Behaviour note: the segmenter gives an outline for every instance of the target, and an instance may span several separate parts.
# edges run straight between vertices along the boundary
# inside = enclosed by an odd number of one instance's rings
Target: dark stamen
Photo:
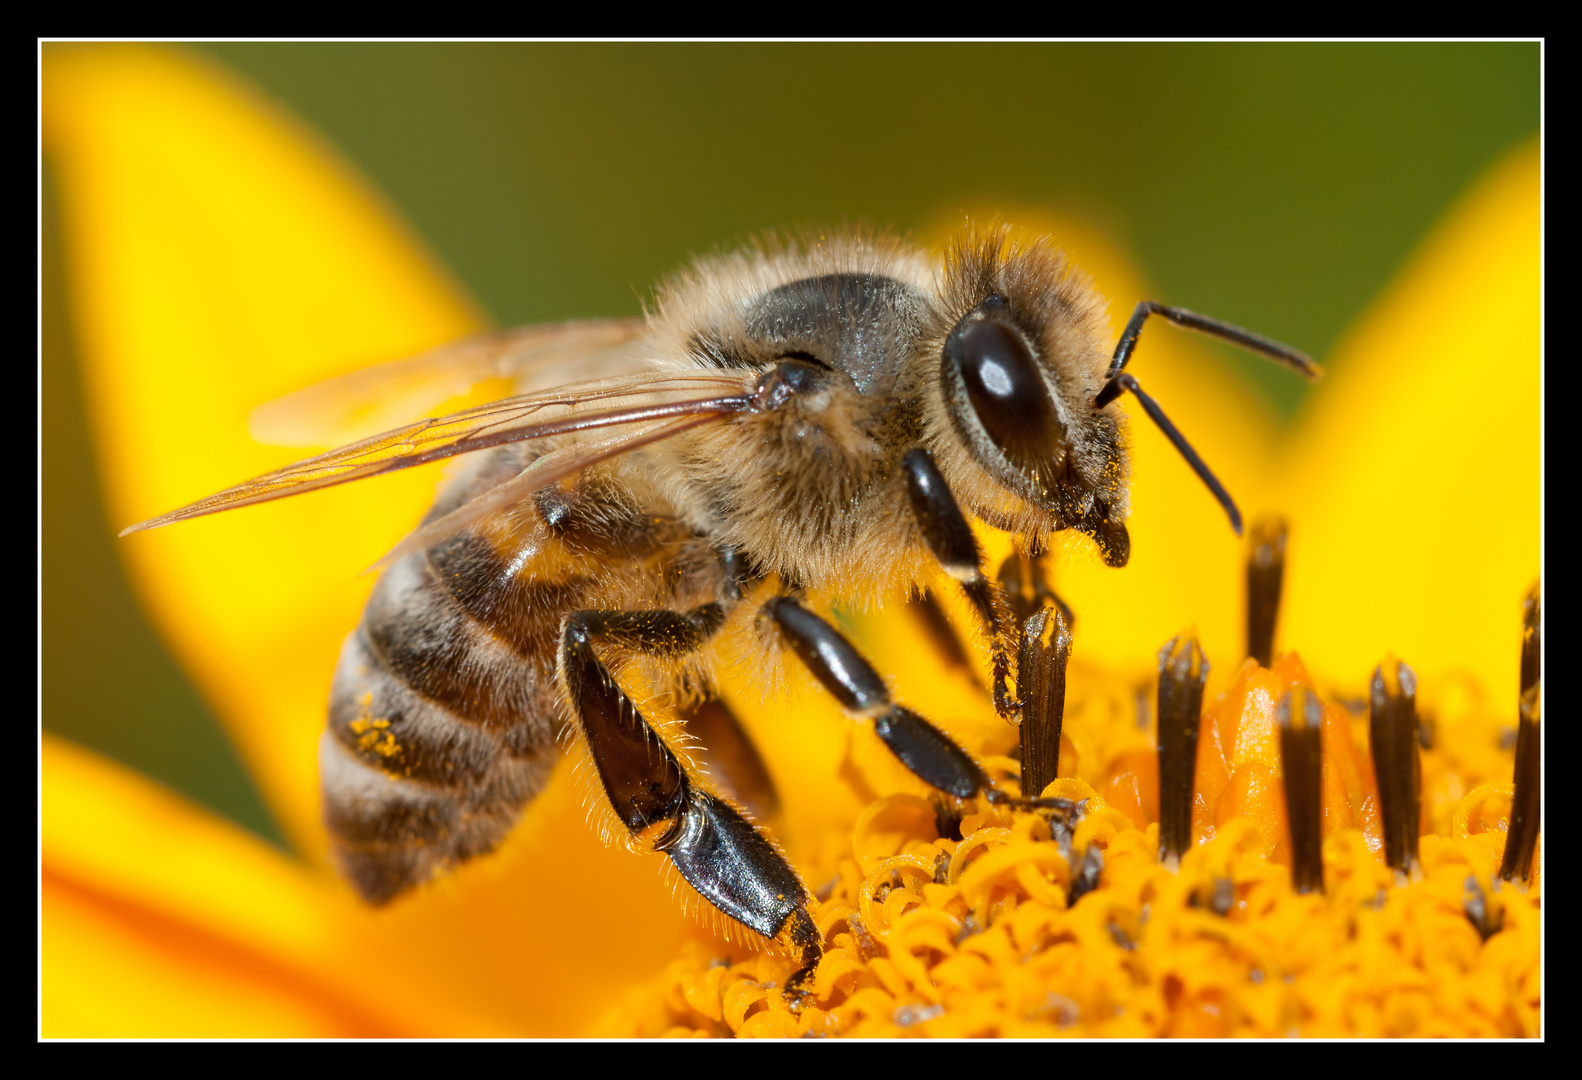
[[[1421,780],[1417,715],[1415,705],[1416,677],[1412,669],[1391,656],[1374,671],[1370,687],[1370,742],[1380,801],[1387,864],[1398,873],[1410,876],[1418,863]]]
[[[1159,759],[1161,860],[1174,866],[1191,845],[1191,825],[1196,758],[1203,690],[1210,667],[1193,633],[1173,637],[1158,653],[1159,671],[1157,741]]]
[[[936,830],[941,839],[960,841],[962,837],[960,829],[962,814],[960,806],[936,794],[932,800],[934,810]]]
[[[1316,696],[1299,686],[1293,686],[1282,698],[1276,710],[1276,718],[1279,725],[1285,791],[1292,846],[1292,879],[1298,892],[1323,891],[1323,871],[1321,841],[1322,802],[1321,775],[1321,731],[1323,708]]]
[[[1104,863],[1102,850],[1095,845],[1090,845],[1086,850],[1081,863],[1071,880],[1068,893],[1068,908],[1075,905],[1080,898],[1098,887]]]
[[[1285,565],[1285,552],[1288,530],[1283,518],[1267,518],[1255,523],[1251,531],[1250,550],[1246,571],[1247,587],[1247,655],[1256,659],[1261,666],[1270,668],[1273,658],[1273,646]]]
[[[1024,625],[1018,665],[1017,690],[1022,702],[1021,743],[1021,785],[1024,796],[1035,799],[1057,777],[1065,695],[1066,669],[1071,647],[1070,629],[1058,607],[1048,606],[1032,615]]]
[[[1233,880],[1225,877],[1215,877],[1213,891],[1211,901],[1211,909],[1214,913],[1223,917],[1229,913],[1235,902],[1235,893]]]
[[[1235,904],[1235,883],[1229,878],[1216,876],[1212,880],[1211,886],[1207,888],[1200,887],[1189,895],[1187,902],[1189,907],[1201,909],[1205,908],[1222,917],[1226,915]]]
[[[1512,811],[1500,873],[1505,880],[1525,880],[1529,877],[1539,829],[1540,789],[1540,683],[1541,609],[1539,587],[1536,583],[1524,601],[1521,659],[1521,691],[1515,757]]]
[[[1429,713],[1427,717],[1419,716],[1418,740],[1420,748],[1426,750],[1434,748],[1437,725],[1433,715]]]
[[[1235,534],[1240,537],[1243,531],[1242,518],[1230,494],[1164,413],[1158,403],[1143,391],[1135,378],[1128,373],[1122,372],[1109,381],[1096,397],[1095,406],[1100,408],[1112,401],[1124,390],[1133,394],[1143,406],[1144,410],[1186,460],[1195,473],[1208,487],[1229,517]]]
[[[1490,912],[1486,896],[1475,875],[1469,874],[1464,882],[1463,901],[1464,912],[1469,921],[1479,933],[1481,940],[1486,941],[1503,928],[1503,911]]]

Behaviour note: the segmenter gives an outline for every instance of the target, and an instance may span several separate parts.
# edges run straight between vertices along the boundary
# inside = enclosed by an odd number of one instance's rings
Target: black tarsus
[[[873,719],[874,731],[909,771],[934,787],[958,798],[970,798],[989,788],[991,783],[974,761],[943,732],[922,717],[899,705],[894,705],[887,711]]]
[[[804,906],[795,909],[789,918],[783,932],[786,943],[800,962],[800,966],[788,977],[785,988],[785,995],[790,1001],[793,1012],[800,1011],[800,1007],[811,993],[810,984],[822,955],[822,936]]]
[[[1010,634],[1011,618],[997,587],[986,578],[982,577],[963,586],[963,591],[985,624],[993,627],[992,634],[991,668],[993,704],[998,714],[1008,720],[1021,708],[1020,698],[1011,696],[1009,685],[1011,671]]]
[[[934,810],[936,831],[941,839],[960,841],[962,837],[960,829],[963,815],[960,806],[935,795],[931,801]],[[936,874],[936,883],[944,883],[944,878]],[[947,867],[949,859],[948,853],[942,851]]]
[[[767,938],[775,939],[807,904],[808,894],[795,872],[758,829],[724,798],[693,788],[677,824],[655,848],[667,855],[690,885],[725,914]]]
[[[1312,382],[1323,376],[1322,368],[1298,350],[1225,322],[1152,301],[1142,301],[1136,307],[1116,346],[1104,385],[1095,397],[1094,407],[1101,410],[1126,390],[1136,396],[1150,417],[1188,462],[1199,477],[1210,489],[1227,513],[1238,536],[1242,534],[1241,516],[1230,495],[1166,416],[1157,402],[1143,392],[1134,377],[1124,372],[1145,322],[1150,315],[1161,315],[1174,324],[1215,337],[1295,370]]]
[[[872,719],[875,733],[908,769],[931,786],[959,798],[996,794],[982,768],[947,735],[918,715],[894,703],[878,673],[835,627],[786,596],[769,599],[761,613],[774,622],[786,642],[815,676],[847,711]]]

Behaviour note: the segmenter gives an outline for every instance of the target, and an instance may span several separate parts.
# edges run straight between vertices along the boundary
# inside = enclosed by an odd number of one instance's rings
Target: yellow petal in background
[[[1469,671],[1495,704],[1515,717],[1521,599],[1539,575],[1541,510],[1540,157],[1536,143],[1522,149],[1488,174],[1435,231],[1385,295],[1335,351],[1332,376],[1320,389],[1267,478],[1265,499],[1293,519],[1280,641],[1303,650],[1316,672],[1360,686],[1387,652],[1411,663],[1426,685],[1455,670]]]
[[[42,1018],[46,1036],[202,1037],[315,1036],[565,1036],[581,1033],[613,996],[661,969],[691,929],[659,873],[663,859],[600,846],[563,771],[532,807],[503,850],[384,910],[369,909],[338,882],[125,768],[51,737],[43,743]]]
[[[420,350],[478,327],[481,318],[384,208],[317,140],[228,76],[180,52],[134,46],[46,47],[43,90],[45,147],[59,184],[69,276],[90,419],[111,519],[125,525],[285,463],[294,453],[260,446],[247,435],[247,414],[259,403],[341,371]],[[300,500],[122,541],[134,582],[157,626],[229,730],[288,836],[305,850],[320,850],[314,751],[335,656],[372,581],[358,574],[411,525],[432,497],[435,472],[417,470],[366,490]]]
[[[352,986],[337,985],[332,957],[341,952],[327,882],[261,841],[124,769],[54,738],[46,738],[43,749],[42,1020],[43,1035],[107,1037],[390,1034],[400,1025],[379,1016]],[[342,976],[355,979],[355,963]]]
[[[578,1034],[605,1003],[661,968],[690,931],[657,871],[664,860],[599,847],[567,770],[562,768],[500,852],[382,911],[365,910],[318,866],[299,864],[120,769],[49,739],[44,743],[44,1016],[47,1035]],[[251,442],[245,421],[254,405],[324,377],[430,346],[479,326],[481,318],[372,193],[307,132],[221,72],[176,51],[117,46],[45,49],[43,134],[60,191],[85,388],[111,517],[124,525],[280,465],[295,455]],[[1267,409],[1174,327],[1150,326],[1132,366],[1252,515],[1281,510],[1294,522],[1281,646],[1297,646],[1323,676],[1359,682],[1387,650],[1403,656],[1424,675],[1470,667],[1494,694],[1514,697],[1517,600],[1538,571],[1538,178],[1536,149],[1517,157],[1466,200],[1339,352],[1337,371],[1292,435],[1282,437]],[[373,580],[358,573],[409,528],[432,498],[436,472],[421,470],[132,537],[122,547],[146,607],[238,744],[271,806],[300,850],[320,856],[315,749],[336,654]],[[1076,652],[1082,660],[1134,673],[1166,638],[1194,622],[1225,675],[1241,649],[1240,547],[1214,501],[1130,401],[1133,462],[1132,565],[1111,571],[1075,541],[1056,582],[1078,613]],[[757,707],[758,687],[731,688],[787,799],[782,832],[794,857],[815,849],[860,805],[832,773],[849,729],[822,695]],[[1109,298],[1117,332],[1137,299],[1156,297],[1103,237],[1051,218],[1046,224]],[[904,700],[933,713],[939,674],[917,655],[889,666]]]
[[[61,191],[69,279],[97,448],[112,518],[125,524],[289,461],[295,452],[258,446],[246,435],[249,410],[281,393],[367,363],[415,352],[473,329],[480,317],[380,204],[320,143],[229,77],[178,51],[122,47],[46,49],[44,102],[45,144]],[[88,787],[45,773],[46,854],[47,870],[60,850],[99,860],[80,891],[49,890],[44,974],[59,1032],[236,1033],[576,1034],[611,993],[664,964],[688,926],[660,872],[662,857],[638,858],[599,846],[569,775],[561,769],[499,853],[381,912],[365,908],[321,867],[285,870],[296,934],[263,934],[261,953],[299,957],[346,997],[372,991],[375,1002],[349,1018],[317,1015],[289,994],[250,1027],[242,1002],[274,991],[239,989],[229,1027],[205,1012],[116,1012],[123,984],[94,977],[93,957],[133,982],[141,964],[159,965],[153,939],[114,932],[121,905],[140,911],[148,893],[185,905],[160,917],[253,942],[253,904],[274,905],[276,893],[202,847],[170,859],[153,827],[113,837],[98,822],[137,812],[140,798],[72,811]],[[320,857],[326,842],[318,817],[316,748],[335,659],[373,580],[359,573],[410,528],[432,498],[438,472],[429,468],[124,540],[122,550],[153,619],[232,735],[274,811],[299,849]]]

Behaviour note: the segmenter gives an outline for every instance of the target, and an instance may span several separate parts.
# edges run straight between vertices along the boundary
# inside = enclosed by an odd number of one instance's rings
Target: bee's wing
[[[724,414],[715,412],[696,413],[628,427],[604,438],[555,449],[536,459],[515,477],[491,487],[442,517],[428,523],[408,535],[369,569],[379,570],[412,552],[428,549],[461,532],[491,513],[508,508],[534,493],[576,473],[594,463],[665,439],[696,426],[718,420]]]
[[[638,373],[645,367],[639,345],[646,324],[640,319],[618,320],[587,320],[488,332],[456,341],[411,357],[383,363],[337,376],[260,405],[249,416],[249,432],[255,440],[275,446],[321,446],[347,443],[383,431],[468,393],[474,384],[494,378],[510,379],[519,394],[559,385]]]
[[[271,472],[121,531],[122,535],[373,476],[498,445],[590,430],[619,429],[613,437],[586,443],[586,453],[568,453],[559,460],[575,463],[566,472],[675,433],[676,425],[689,426],[742,410],[752,401],[749,385],[740,376],[701,374],[647,374],[576,384],[541,393],[515,396],[438,418],[420,421]]]

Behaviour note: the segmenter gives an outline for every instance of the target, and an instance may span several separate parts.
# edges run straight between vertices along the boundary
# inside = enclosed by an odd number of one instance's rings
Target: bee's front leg
[[[901,459],[913,515],[926,545],[947,574],[959,582],[979,618],[983,632],[992,645],[994,705],[1000,716],[1010,719],[1022,704],[1009,694],[1007,682],[1011,668],[1011,656],[1018,646],[1018,625],[999,587],[983,573],[981,552],[967,520],[928,451],[915,447]]]
[[[654,847],[665,854],[692,888],[731,919],[788,948],[801,964],[784,989],[793,1003],[801,1002],[821,953],[821,936],[807,911],[808,893],[794,869],[768,838],[730,801],[700,788],[618,684],[593,647],[595,641],[663,657],[675,657],[695,650],[717,631],[724,618],[721,606],[711,603],[688,613],[662,610],[574,612],[563,623],[558,663],[560,678],[611,805],[633,836],[665,824]]]

